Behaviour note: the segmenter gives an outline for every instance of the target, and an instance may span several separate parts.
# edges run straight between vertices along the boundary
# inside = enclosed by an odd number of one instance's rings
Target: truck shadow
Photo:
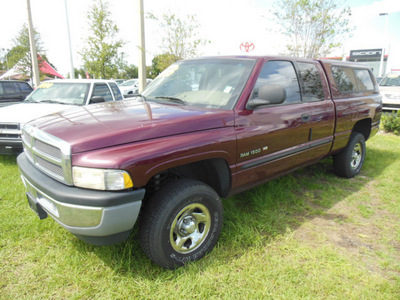
[[[223,200],[224,208],[224,225],[216,248],[205,258],[188,266],[175,271],[165,270],[152,263],[141,251],[136,235],[136,228],[127,242],[111,246],[101,247],[88,245],[76,239],[73,243],[79,252],[92,252],[118,273],[134,278],[140,277],[152,280],[158,275],[170,272],[186,273],[190,268],[206,269],[216,263],[228,262],[244,255],[249,248],[262,245],[268,245],[278,237],[283,235],[288,231],[293,232],[303,224],[317,217],[336,219],[342,217],[326,212],[332,207],[365,187],[378,176],[391,164],[398,159],[395,153],[385,149],[368,149],[367,155],[362,172],[354,178],[350,179],[339,178],[333,173],[332,159],[328,158],[318,163],[267,183],[237,195]],[[168,281],[169,276],[163,276],[164,280]]]

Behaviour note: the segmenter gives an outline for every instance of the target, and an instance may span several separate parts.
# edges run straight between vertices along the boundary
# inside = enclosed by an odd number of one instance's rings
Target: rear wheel
[[[188,262],[197,260],[201,258],[215,246],[221,230],[223,215],[223,210],[221,201],[217,193],[209,186],[201,182],[192,180],[181,179],[170,183],[159,190],[146,204],[141,215],[139,225],[139,237],[143,251],[153,261],[163,267],[172,269],[183,265]]]
[[[335,173],[340,176],[347,178],[351,178],[358,174],[361,170],[365,158],[366,152],[365,138],[361,133],[353,132],[350,137],[349,141],[347,145],[343,150],[343,151],[333,156],[333,165]]]

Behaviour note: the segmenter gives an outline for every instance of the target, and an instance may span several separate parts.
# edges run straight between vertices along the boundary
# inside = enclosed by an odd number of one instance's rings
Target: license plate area
[[[47,213],[37,201],[28,193],[26,193],[26,194],[30,208],[36,213],[40,220],[47,218],[48,214]]]

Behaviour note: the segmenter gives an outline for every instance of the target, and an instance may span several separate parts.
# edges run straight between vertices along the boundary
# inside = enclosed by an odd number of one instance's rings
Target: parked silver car
[[[379,86],[380,91],[382,95],[383,110],[400,110],[400,75],[398,74],[389,74],[384,78],[380,81]]]

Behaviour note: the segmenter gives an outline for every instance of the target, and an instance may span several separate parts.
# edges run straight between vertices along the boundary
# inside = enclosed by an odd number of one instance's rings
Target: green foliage
[[[276,0],[274,13],[276,21],[281,27],[281,32],[290,38],[291,44],[287,45],[287,49],[290,55],[301,57],[313,58],[326,56],[334,50],[342,45],[342,41],[350,34],[349,19],[351,12],[349,7],[340,9],[337,0],[328,0],[324,1],[314,0]]]
[[[167,68],[173,63],[181,59],[173,54],[167,53],[163,53],[165,54],[160,54],[154,57],[152,61],[152,64],[149,69],[151,78],[154,78]]]
[[[187,15],[186,18],[180,18],[175,14],[170,12],[163,14],[160,18],[150,13],[147,17],[158,22],[162,32],[162,44],[163,54],[160,56],[168,56],[168,60],[179,60],[194,57],[199,55],[200,47],[210,42],[210,41],[198,37],[198,30],[200,26],[198,21],[195,15]]]
[[[383,127],[386,132],[392,132],[397,135],[400,135],[400,109],[399,111],[390,113],[386,113],[382,114],[381,122],[382,122]]]
[[[13,42],[14,45],[7,55],[8,69],[12,68],[15,64],[19,63],[20,71],[25,75],[32,78],[32,64],[30,47],[28,27],[24,23]],[[41,40],[40,34],[34,29],[34,38],[36,46],[37,53],[41,55],[45,59],[45,54],[43,44]],[[39,67],[41,66],[41,62],[39,59]],[[45,74],[41,74],[42,77]]]
[[[108,2],[101,0],[94,0],[93,5],[88,13],[88,17],[91,35],[86,39],[86,47],[79,53],[82,57],[84,68],[92,77],[106,79],[113,78],[117,78],[119,70],[124,64],[124,53],[119,53],[119,49],[125,44],[120,40],[116,40],[116,36],[120,30],[114,23],[110,17],[111,13],[108,9]]]

